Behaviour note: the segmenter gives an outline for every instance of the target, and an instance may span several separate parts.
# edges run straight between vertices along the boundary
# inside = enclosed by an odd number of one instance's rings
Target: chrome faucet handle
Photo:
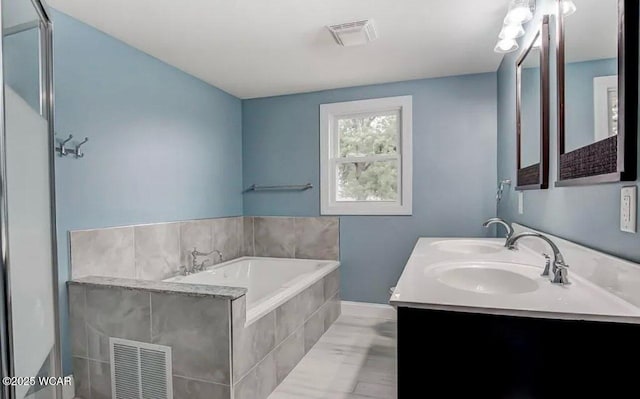
[[[554,265],[554,276],[551,283],[566,285],[570,284],[568,277],[568,268],[569,266],[563,263],[556,262]]]
[[[541,275],[542,276],[549,276],[550,273],[551,259],[549,255],[545,253],[543,253],[543,255],[545,259],[545,266],[544,270]]]

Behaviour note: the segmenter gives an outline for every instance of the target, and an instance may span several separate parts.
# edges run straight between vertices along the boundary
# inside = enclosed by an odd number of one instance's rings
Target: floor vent
[[[111,380],[113,399],[173,399],[172,389],[171,348],[167,346],[156,345],[116,338],[110,338]]]

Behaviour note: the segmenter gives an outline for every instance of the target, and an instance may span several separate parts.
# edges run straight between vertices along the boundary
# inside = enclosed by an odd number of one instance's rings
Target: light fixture
[[[511,25],[504,25],[499,34],[499,39],[515,39],[524,36],[525,32],[524,28],[519,24],[513,24]]]
[[[523,24],[532,20],[533,16],[533,11],[532,6],[529,0],[511,0],[509,5],[509,9],[504,21],[505,25]]]
[[[562,0],[560,4],[561,10],[563,16],[569,16],[575,13],[577,9],[577,8],[575,4],[572,0]]]
[[[495,46],[494,51],[497,53],[502,53],[502,54],[511,52],[516,51],[519,47],[518,43],[513,39],[503,39],[498,41],[497,45]]]
[[[378,36],[372,20],[363,20],[359,21],[351,22],[337,25],[332,25],[327,27],[338,44],[342,46],[352,46],[363,45],[375,40]]]

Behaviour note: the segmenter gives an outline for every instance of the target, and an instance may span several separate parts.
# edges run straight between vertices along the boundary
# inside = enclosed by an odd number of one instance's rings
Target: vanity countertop
[[[561,319],[621,322],[640,324],[640,308],[589,281],[576,273],[575,269],[569,268],[569,285],[552,284],[547,277],[541,276],[545,261],[541,255],[521,243],[518,251],[511,251],[503,247],[504,238],[419,238],[389,301],[393,306],[464,312]],[[483,282],[487,268],[492,275]],[[502,291],[503,287],[512,288],[514,292]],[[476,284],[476,275],[480,282]],[[572,260],[567,259],[570,266]],[[504,287],[498,286],[504,282]]]
[[[69,281],[68,285],[81,285],[146,291],[164,293],[176,293],[194,296],[205,296],[220,299],[234,300],[246,294],[246,288],[193,284],[186,284],[170,282],[142,280],[99,276],[87,276]]]

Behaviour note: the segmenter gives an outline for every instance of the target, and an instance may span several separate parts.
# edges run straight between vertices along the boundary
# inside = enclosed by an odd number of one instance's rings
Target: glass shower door
[[[4,98],[4,130],[0,144],[0,158],[3,164],[2,173],[2,236],[4,283],[6,304],[6,339],[8,374],[13,377],[34,377],[34,380],[14,380],[7,393],[13,398],[55,398],[57,388],[43,383],[42,377],[58,376],[59,370],[59,359],[57,330],[57,280],[54,246],[52,155],[51,69],[50,26],[40,3],[26,0],[2,0],[2,63]]]

